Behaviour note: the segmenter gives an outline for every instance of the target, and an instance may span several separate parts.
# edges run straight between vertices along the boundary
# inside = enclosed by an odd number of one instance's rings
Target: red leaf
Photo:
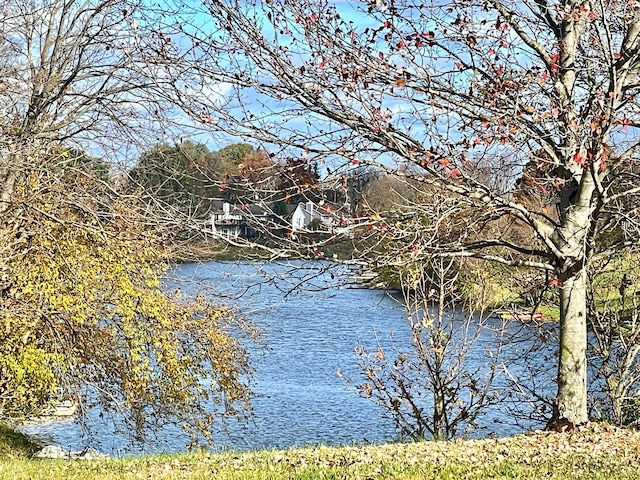
[[[622,126],[622,131],[626,131],[631,123],[631,121],[627,118],[623,118],[625,119],[621,119],[619,122]]]
[[[559,68],[558,62],[560,61],[560,57],[559,53],[557,53],[553,55],[551,59],[551,63],[550,67],[552,72],[557,72]]]
[[[584,168],[586,165],[586,161],[587,159],[585,155],[579,150],[574,153],[573,157],[573,161],[579,165]]]

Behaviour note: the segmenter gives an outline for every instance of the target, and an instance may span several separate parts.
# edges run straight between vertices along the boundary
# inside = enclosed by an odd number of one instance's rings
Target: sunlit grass
[[[27,458],[25,454],[0,457],[0,479],[68,479],[75,480],[156,479],[286,480],[335,479],[381,479],[420,480],[429,478],[446,479],[619,479],[640,478],[640,432],[593,425],[589,430],[567,434],[556,434],[544,432],[510,438],[443,442],[427,442],[355,447],[313,447],[287,450],[216,454],[204,452],[175,455],[160,455],[102,460],[40,460]]]
[[[480,464],[453,460],[445,462],[428,461],[424,462],[417,458],[382,460],[376,463],[334,462],[330,456],[325,458],[319,457],[314,463],[300,463],[293,461],[299,452],[292,451],[287,462],[279,460],[280,453],[268,453],[215,458],[202,455],[180,455],[169,457],[149,457],[130,459],[90,461],[37,460],[15,460],[4,462],[0,467],[0,479],[63,479],[76,480],[147,479],[205,479],[212,478],[224,480],[353,479],[423,479],[427,478],[458,479],[517,478],[528,479],[546,478],[589,479],[619,479],[638,478],[640,468],[624,461],[592,459],[586,462],[580,457],[524,463],[514,459],[488,460]]]

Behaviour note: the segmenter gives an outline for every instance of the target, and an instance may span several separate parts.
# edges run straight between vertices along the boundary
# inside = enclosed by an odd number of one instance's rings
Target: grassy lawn
[[[176,455],[163,455],[100,460],[80,460],[72,461],[31,459],[24,445],[15,449],[2,447],[0,459],[0,479],[75,479],[79,480],[152,479],[228,479],[257,480],[357,479],[361,480],[390,479],[619,479],[640,478],[640,432],[594,424],[585,430],[568,434],[541,432],[509,438],[444,442],[428,442],[355,447],[315,447],[278,451],[214,454],[204,452]]]

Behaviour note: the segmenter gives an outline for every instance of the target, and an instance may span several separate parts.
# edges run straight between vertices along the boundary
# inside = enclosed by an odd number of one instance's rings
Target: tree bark
[[[587,376],[586,361],[587,339],[587,311],[586,268],[582,267],[564,279],[560,291],[560,329],[558,387],[556,410],[550,426],[554,428],[571,428],[588,422],[587,405]]]
[[[0,214],[5,212],[9,207],[9,203],[10,203],[16,178],[15,171],[9,170],[5,172],[4,169],[0,169]]]

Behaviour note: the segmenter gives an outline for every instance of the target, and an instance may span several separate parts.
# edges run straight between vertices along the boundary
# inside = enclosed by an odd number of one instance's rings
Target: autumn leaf
[[[582,152],[582,151],[579,150],[574,153],[573,157],[573,161],[577,164],[584,168],[586,166],[586,162],[587,158],[586,157]]]
[[[619,121],[619,122],[622,126],[622,131],[627,131],[628,128],[631,124],[631,122],[629,118],[624,118],[620,120]]]
[[[554,287],[559,287],[562,285],[562,281],[561,280],[557,278],[552,278],[550,282],[550,285]]]

